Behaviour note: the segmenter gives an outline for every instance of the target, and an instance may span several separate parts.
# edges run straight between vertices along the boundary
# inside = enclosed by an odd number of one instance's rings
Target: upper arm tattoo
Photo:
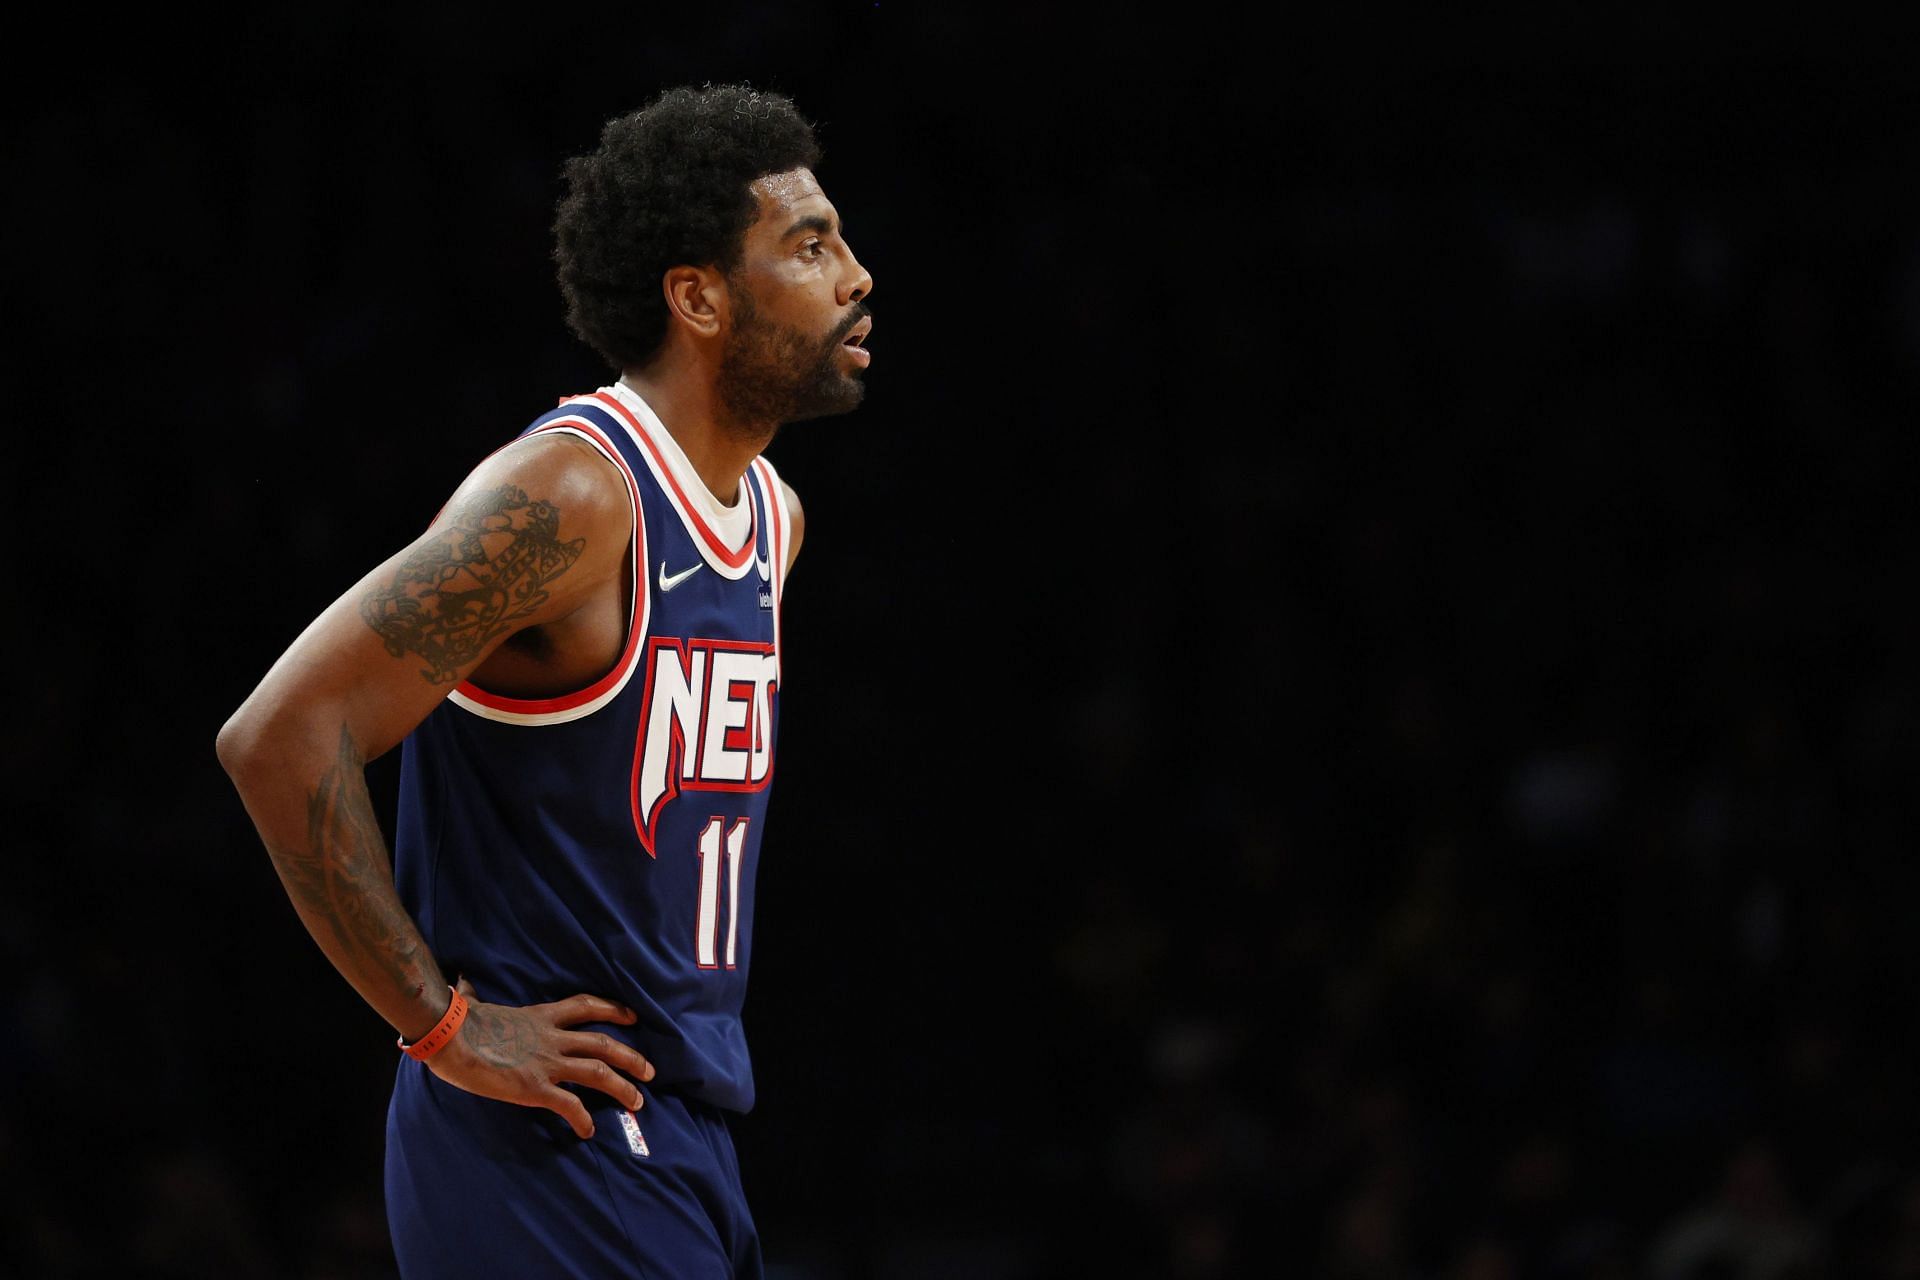
[[[396,659],[412,652],[427,661],[420,674],[432,684],[452,683],[491,641],[537,610],[550,597],[545,587],[575,563],[586,546],[583,538],[563,543],[558,538],[559,511],[550,501],[530,499],[520,487],[504,486],[466,501],[443,527],[423,538],[404,559],[390,582],[378,586],[361,601],[361,615]]]

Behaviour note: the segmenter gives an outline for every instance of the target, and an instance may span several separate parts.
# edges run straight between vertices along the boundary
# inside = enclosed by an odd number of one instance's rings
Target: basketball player
[[[704,1277],[760,1275],[759,1245],[741,1190],[728,1124],[755,1096],[740,1015],[751,955],[753,892],[778,726],[781,594],[802,540],[801,504],[760,453],[781,423],[852,410],[861,399],[871,285],[813,171],[820,151],[789,100],[738,85],[676,90],[605,127],[598,150],[570,162],[556,226],[558,270],[572,328],[621,374],[613,384],[565,399],[471,472],[420,539],[369,573],[306,629],[222,730],[218,746],[302,921],[331,961],[396,1032],[403,1050],[388,1120],[387,1205],[400,1268],[405,1276]],[[405,739],[392,870],[368,797],[362,766]]]

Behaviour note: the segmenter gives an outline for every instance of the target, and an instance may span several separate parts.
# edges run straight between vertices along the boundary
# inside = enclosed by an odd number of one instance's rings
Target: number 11
[[[700,862],[700,891],[696,941],[698,967],[705,969],[718,968],[718,902],[723,860],[726,864],[728,885],[728,924],[725,954],[725,968],[734,969],[736,960],[740,866],[749,819],[740,817],[726,834],[724,858],[722,854],[721,833],[726,820],[714,816],[701,834],[698,847]]]

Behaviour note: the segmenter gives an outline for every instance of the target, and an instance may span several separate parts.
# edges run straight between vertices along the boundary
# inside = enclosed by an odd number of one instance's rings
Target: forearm
[[[222,757],[265,844],[293,906],[317,944],[366,1001],[406,1039],[418,1038],[435,1024],[448,1003],[447,982],[395,890],[389,856],[366,786],[363,757],[343,722],[329,750],[324,730],[286,731],[268,745],[229,749],[223,739]]]

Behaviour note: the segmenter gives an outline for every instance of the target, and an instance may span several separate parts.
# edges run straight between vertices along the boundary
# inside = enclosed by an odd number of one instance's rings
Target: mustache
[[[842,324],[837,327],[828,344],[830,346],[838,346],[852,330],[864,319],[870,317],[871,311],[864,302],[857,302],[851,305],[850,313]]]

